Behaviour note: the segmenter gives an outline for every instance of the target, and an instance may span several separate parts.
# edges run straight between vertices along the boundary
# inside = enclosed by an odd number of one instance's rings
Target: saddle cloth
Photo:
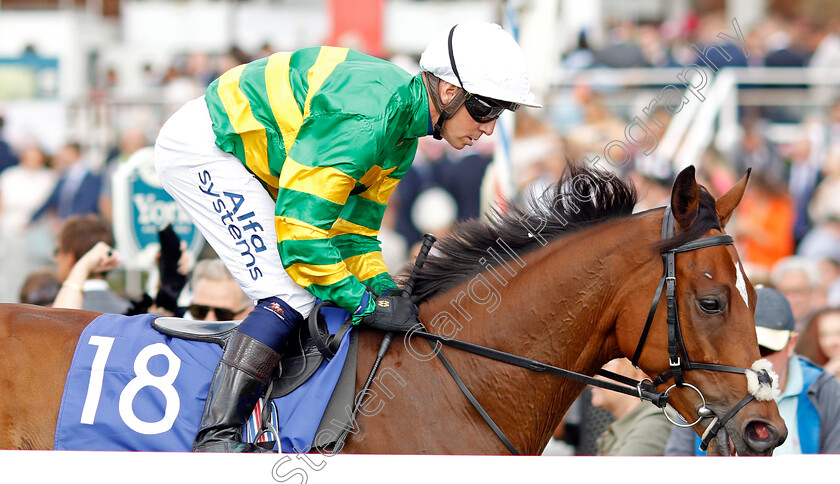
[[[156,315],[128,316],[103,314],[92,321],[80,336],[65,384],[56,429],[54,450],[189,451],[198,428],[211,378],[222,353],[221,347],[213,343],[186,340],[163,335],[150,326]],[[324,362],[308,381],[287,395],[272,400],[273,425],[277,431],[282,452],[309,450],[346,359],[351,331],[347,331],[334,358]],[[346,316],[333,311],[325,317],[329,331],[336,332]]]

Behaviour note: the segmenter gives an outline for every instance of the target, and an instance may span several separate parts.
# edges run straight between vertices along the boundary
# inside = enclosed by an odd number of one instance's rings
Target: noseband
[[[730,419],[742,408],[756,397],[754,393],[750,393],[740,401],[722,417],[717,418],[713,411],[707,407],[705,398],[698,388],[685,382],[683,373],[689,370],[706,370],[740,374],[757,373],[758,383],[772,386],[773,381],[766,369],[756,370],[711,363],[698,363],[690,361],[681,332],[676,295],[676,277],[675,254],[692,251],[708,247],[733,244],[733,238],[729,235],[724,234],[692,240],[673,249],[662,252],[663,266],[663,273],[655,293],[646,323],[631,362],[636,368],[664,289],[666,298],[669,369],[650,382],[650,386],[656,387],[673,378],[674,383],[664,392],[667,396],[671,389],[689,387],[699,395],[703,403],[697,410],[698,416],[696,421],[686,424],[677,423],[665,412],[666,418],[675,425],[683,427],[691,427],[704,418],[716,418],[712,426],[705,432],[700,448],[705,451],[709,443]],[[663,240],[674,236],[674,218],[670,207],[667,207],[663,218],[661,234]]]

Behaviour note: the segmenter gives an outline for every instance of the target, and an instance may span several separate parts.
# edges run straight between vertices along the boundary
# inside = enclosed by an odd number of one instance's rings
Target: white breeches
[[[161,184],[186,212],[247,295],[256,300],[277,295],[306,318],[316,302],[314,296],[293,281],[284,269],[277,248],[277,236],[274,222],[275,202],[256,177],[234,156],[217,148],[209,114],[203,96],[186,104],[164,124],[156,141],[155,151],[156,169]]]

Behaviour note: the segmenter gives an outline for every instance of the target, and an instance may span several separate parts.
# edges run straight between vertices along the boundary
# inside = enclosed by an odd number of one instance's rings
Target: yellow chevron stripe
[[[277,188],[277,182],[268,170],[267,155],[267,140],[264,126],[256,120],[250,107],[249,101],[239,87],[239,80],[246,65],[241,65],[226,72],[220,77],[217,91],[234,129],[241,137],[245,151],[246,165],[255,175],[272,187]]]
[[[351,273],[355,275],[361,282],[372,278],[380,274],[389,271],[382,258],[380,251],[359,255],[347,258],[343,261]]]
[[[343,262],[326,265],[312,265],[300,263],[293,264],[285,270],[296,283],[305,288],[312,284],[316,283],[320,285],[332,285],[342,280],[351,275]]]
[[[338,218],[329,231],[329,236],[332,237],[344,234],[354,234],[371,237],[376,237],[378,234],[378,230],[373,230],[369,228],[362,226],[341,218]]]
[[[345,205],[349,194],[355,186],[356,182],[352,177],[333,167],[309,167],[299,163],[287,155],[278,182],[279,186],[287,189],[305,193],[325,199],[340,205]]]
[[[359,196],[384,205],[386,205],[391,195],[397,186],[400,180],[388,177],[385,177],[378,180],[365,191],[359,195]]]
[[[359,183],[369,187],[370,186],[382,177],[390,175],[397,167],[393,167],[383,171],[382,166],[374,165],[363,175],[359,181]]]
[[[320,88],[325,80],[332,72],[337,65],[345,60],[349,50],[348,48],[328,47],[325,46],[320,49],[319,54],[315,62],[308,72],[308,91],[304,106],[303,118],[309,117],[310,111],[311,100],[314,95]]]
[[[303,121],[303,116],[299,109],[291,87],[289,76],[289,65],[292,53],[286,52],[278,52],[270,56],[265,70],[265,80],[269,102],[276,121],[281,131],[287,154],[295,140]]]
[[[275,216],[275,224],[276,232],[279,240],[306,240],[327,238],[329,234],[328,232],[305,222],[289,217]]]

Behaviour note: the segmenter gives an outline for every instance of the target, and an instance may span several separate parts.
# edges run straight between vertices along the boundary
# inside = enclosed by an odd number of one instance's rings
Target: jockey
[[[407,298],[400,298],[384,264],[377,235],[389,197],[412,163],[419,137],[431,134],[459,149],[494,131],[496,120],[505,109],[516,110],[520,104],[538,108],[530,89],[523,53],[513,38],[496,24],[469,21],[448,29],[432,42],[421,56],[421,73],[413,77],[391,63],[344,48],[319,47],[283,52],[231,69],[210,85],[204,96],[184,104],[163,126],[155,146],[156,168],[162,186],[183,207],[247,295],[258,302],[229,339],[212,380],[193,451],[244,452],[261,450],[240,440],[240,431],[277,363],[289,334],[307,317],[318,299],[331,301],[350,312],[354,322],[385,330],[407,330],[417,321],[417,307]]]

